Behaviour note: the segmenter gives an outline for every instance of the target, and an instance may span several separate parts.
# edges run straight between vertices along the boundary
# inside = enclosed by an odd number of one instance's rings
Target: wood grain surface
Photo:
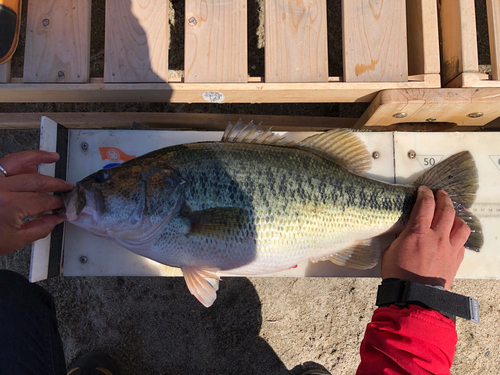
[[[327,21],[326,16],[326,0],[305,0],[301,1],[291,0],[265,0],[265,33],[266,37],[265,54],[265,82],[328,82]]]
[[[344,62],[344,77],[346,82],[361,82],[408,81],[407,40],[405,2],[400,0],[343,0],[343,40]]]
[[[10,60],[0,65],[0,83],[10,83],[11,62],[11,61]]]
[[[408,75],[436,73],[440,72],[439,34],[438,25],[437,4],[435,0],[406,0],[406,13],[407,19],[408,71]]]
[[[441,72],[443,79],[443,85],[445,86],[462,73],[467,72],[478,73],[478,60],[477,41],[474,0],[441,0],[439,9],[440,31],[442,42],[442,63]]]
[[[106,0],[105,56],[104,82],[166,82],[168,75],[168,40],[169,36],[168,19],[168,1],[164,0]]]
[[[454,123],[460,126],[482,126],[500,117],[500,88],[482,88],[452,89],[435,89],[415,90],[411,89],[395,90],[386,90],[379,93],[359,120],[355,127],[368,126],[385,126],[397,123],[428,122],[445,122]],[[399,113],[406,113],[405,117],[394,117]],[[477,117],[472,114],[481,113],[483,114]]]
[[[247,0],[186,0],[185,21],[185,82],[247,82],[248,75],[247,42]]]
[[[24,82],[62,82],[81,83],[89,81],[90,35],[91,0],[46,0],[42,1],[29,1],[28,6],[24,67]]]
[[[497,0],[486,0],[487,7],[489,38],[490,46],[491,66],[492,72],[491,70],[492,77],[495,81],[500,79],[500,2]]]
[[[276,131],[317,131],[335,128],[348,128],[353,126],[357,119],[349,118],[302,116],[261,115],[198,113],[158,113],[136,112],[81,112],[77,113],[5,113],[0,116],[0,128],[40,128],[40,117],[45,116],[68,128],[131,128],[133,121],[153,129],[173,129],[220,130],[224,131],[230,121],[234,124],[240,119],[246,123],[253,121],[257,124],[261,122],[265,128],[272,127]]]

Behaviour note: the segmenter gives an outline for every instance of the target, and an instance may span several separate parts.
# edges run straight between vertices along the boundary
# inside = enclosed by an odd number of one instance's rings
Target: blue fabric
[[[58,331],[54,301],[52,296],[39,285],[32,284],[22,276],[12,271],[0,270],[0,375],[14,374],[35,375],[53,375],[66,374],[65,361],[61,338]]]

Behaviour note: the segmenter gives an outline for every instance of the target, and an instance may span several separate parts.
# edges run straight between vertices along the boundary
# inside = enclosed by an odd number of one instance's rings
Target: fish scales
[[[311,256],[325,256],[358,240],[368,238],[386,231],[397,223],[406,207],[411,206],[417,188],[396,186],[354,175],[336,164],[305,151],[275,146],[229,143],[200,143],[175,147],[169,150],[181,177],[189,183],[186,203],[194,212],[219,207],[237,207],[245,210],[247,214],[245,225],[239,232],[222,238],[178,237],[168,231],[151,252],[158,260],[162,249],[178,249],[169,264],[177,266],[181,263],[199,263],[200,258],[221,270],[231,270],[235,273],[266,273],[276,269],[286,269]]]
[[[178,145],[155,151],[108,170],[98,171],[77,183],[74,190],[63,197],[66,209],[63,218],[97,235],[105,237],[138,254],[168,265],[181,268],[190,292],[207,307],[215,301],[220,271],[229,274],[256,275],[275,272],[291,268],[303,260],[319,261],[328,259],[339,265],[362,269],[372,268],[380,259],[381,249],[376,237],[384,233],[401,231],[409,218],[419,185],[446,190],[454,203],[457,216],[465,221],[472,233],[465,246],[478,252],[484,241],[480,221],[467,210],[474,201],[478,187],[478,178],[474,160],[468,151],[457,153],[427,171],[411,185],[395,185],[361,176],[371,167],[371,156],[362,141],[347,129],[337,129],[309,137],[297,144],[283,143],[281,138],[252,124],[246,126],[240,122],[234,127],[230,124],[221,141]]]

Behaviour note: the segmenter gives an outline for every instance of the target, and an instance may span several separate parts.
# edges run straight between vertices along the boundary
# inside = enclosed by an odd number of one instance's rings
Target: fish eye
[[[95,181],[99,183],[106,181],[110,176],[110,175],[109,171],[105,170],[102,170],[100,173],[95,176]]]

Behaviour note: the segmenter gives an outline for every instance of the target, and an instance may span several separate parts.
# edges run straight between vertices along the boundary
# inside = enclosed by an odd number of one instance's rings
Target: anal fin
[[[214,302],[217,296],[216,293],[219,287],[220,278],[217,274],[217,270],[209,268],[190,266],[181,267],[186,283],[190,292],[206,307],[210,307]]]
[[[351,247],[347,248],[327,257],[328,260],[338,265],[361,270],[371,269],[377,264],[381,256],[381,245],[378,238],[374,238],[357,243]]]

